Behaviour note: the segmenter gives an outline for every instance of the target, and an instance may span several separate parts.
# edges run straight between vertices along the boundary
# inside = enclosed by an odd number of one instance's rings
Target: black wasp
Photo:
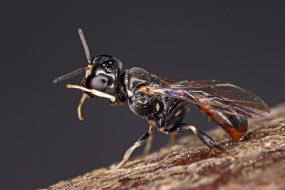
[[[232,140],[237,141],[242,139],[247,131],[248,123],[247,118],[253,118],[262,117],[269,113],[269,108],[262,99],[248,91],[229,83],[212,80],[204,81],[173,81],[167,80],[149,72],[144,69],[136,67],[126,70],[122,70],[122,64],[120,60],[110,55],[99,55],[91,58],[90,53],[83,33],[80,28],[78,31],[84,48],[88,63],[88,66],[59,77],[52,82],[56,83],[84,72],[85,76],[82,81],[80,86],[67,84],[67,88],[75,88],[81,90],[83,94],[78,106],[78,117],[82,121],[81,108],[86,98],[101,97],[109,99],[111,103],[121,105],[127,101],[132,112],[138,116],[148,121],[148,129],[125,153],[122,161],[115,168],[119,168],[128,160],[134,150],[142,145],[147,141],[145,149],[145,153],[149,152],[152,139],[152,132],[153,128],[157,128],[160,132],[171,135],[182,133],[190,130],[207,146],[213,151],[225,151],[222,147],[218,146],[212,138],[199,130],[194,126],[183,122],[184,117],[189,110],[189,102],[193,103],[213,121],[224,129],[228,134]]]

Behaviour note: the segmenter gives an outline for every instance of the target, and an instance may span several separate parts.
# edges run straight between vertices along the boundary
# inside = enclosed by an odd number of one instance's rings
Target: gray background
[[[52,79],[59,75],[72,71],[87,64],[81,43],[77,34],[77,27],[83,27],[92,54],[110,54],[122,60],[125,68],[138,66],[165,77],[180,80],[220,79],[230,81],[259,95],[271,106],[284,101],[285,21],[283,4],[279,1],[137,1],[106,1],[102,2],[92,1],[45,1],[10,1],[1,5],[1,39],[0,43],[1,61],[1,130],[0,145],[1,155],[0,160],[1,176],[0,189],[33,189],[55,183],[60,180],[70,178],[121,159],[124,152],[147,128],[146,122],[135,116],[129,111],[128,106],[110,106],[106,100],[88,100],[83,109],[84,121],[78,121],[76,113],[76,107],[81,95],[80,91],[65,89],[65,83],[79,83],[82,76],[55,85],[51,83]],[[206,130],[216,126],[194,108],[186,119],[201,129]],[[157,149],[167,143],[168,137],[157,133],[153,147]],[[136,156],[141,152],[136,150]]]

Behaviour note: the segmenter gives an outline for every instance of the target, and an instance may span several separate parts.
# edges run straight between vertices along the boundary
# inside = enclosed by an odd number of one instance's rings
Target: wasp
[[[127,102],[131,111],[136,115],[146,120],[148,124],[148,128],[144,134],[126,151],[121,162],[115,168],[120,168],[127,162],[135,149],[146,143],[144,153],[148,153],[150,149],[154,128],[161,132],[171,136],[189,131],[191,131],[214,153],[218,151],[224,152],[225,150],[215,143],[213,139],[193,125],[183,122],[185,116],[190,109],[189,103],[193,103],[196,106],[225,131],[233,141],[237,141],[242,140],[246,133],[248,126],[248,118],[254,118],[263,117],[269,113],[269,107],[262,99],[250,92],[237,86],[227,82],[213,80],[191,81],[180,81],[168,80],[157,75],[151,73],[144,69],[136,67],[127,70],[123,70],[121,61],[113,56],[107,55],[98,55],[92,58],[85,38],[82,29],[79,28],[78,31],[86,56],[88,63],[87,67],[84,67],[55,79],[53,83],[60,82],[84,72],[86,73],[80,85],[75,85],[67,84],[66,88],[72,88],[81,90],[83,94],[77,109],[79,119],[83,120],[81,113],[81,108],[84,102],[88,98],[92,98],[99,97],[108,99],[112,105],[121,105]]]

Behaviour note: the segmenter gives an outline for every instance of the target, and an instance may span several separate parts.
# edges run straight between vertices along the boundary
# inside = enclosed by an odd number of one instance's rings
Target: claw
[[[211,147],[211,151],[213,155],[217,154],[219,152],[227,154],[228,156],[232,156],[236,161],[237,157],[236,156],[230,153],[223,148],[217,145],[213,145],[215,146]]]
[[[113,171],[121,168],[126,162],[126,160],[122,160],[119,164],[111,167],[112,172]]]

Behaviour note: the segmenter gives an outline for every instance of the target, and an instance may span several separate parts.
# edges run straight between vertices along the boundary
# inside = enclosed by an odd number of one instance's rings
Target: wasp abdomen
[[[229,135],[233,141],[237,141],[241,140],[244,136],[247,130],[248,124],[247,118],[246,117],[231,115],[220,112],[210,109],[206,107],[198,106],[198,108],[202,111],[213,121],[224,129]]]

